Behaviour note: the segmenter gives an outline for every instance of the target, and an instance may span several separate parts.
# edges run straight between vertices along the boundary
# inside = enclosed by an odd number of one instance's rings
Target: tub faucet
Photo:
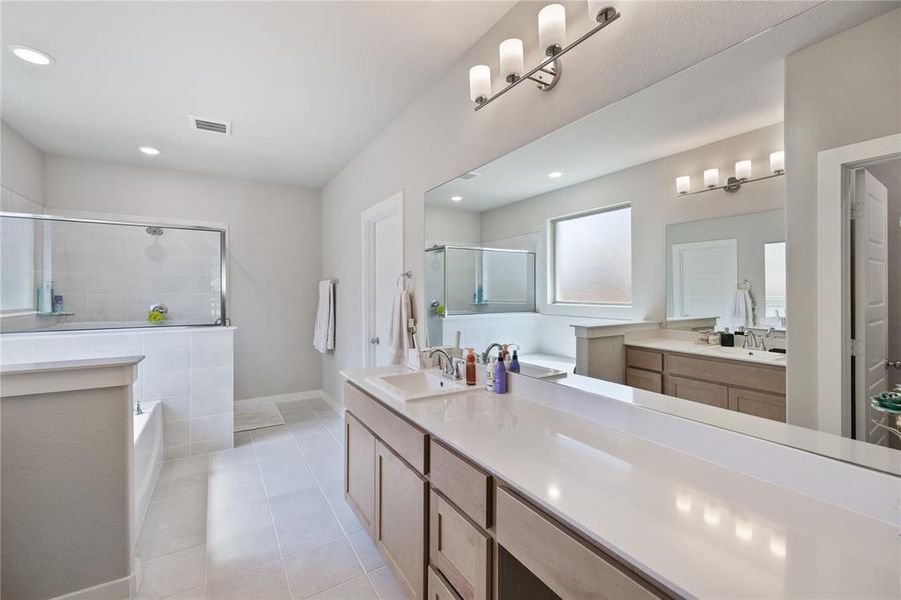
[[[144,411],[142,410],[141,403],[140,399],[136,399],[135,402],[135,406],[134,415],[140,415],[144,414]]]

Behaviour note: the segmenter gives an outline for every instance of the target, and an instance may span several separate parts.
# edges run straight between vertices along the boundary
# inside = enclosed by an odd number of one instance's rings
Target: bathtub
[[[134,539],[136,540],[141,528],[157,478],[162,466],[163,454],[162,406],[157,402],[144,407],[144,414],[134,416],[134,494],[135,507],[134,518]]]

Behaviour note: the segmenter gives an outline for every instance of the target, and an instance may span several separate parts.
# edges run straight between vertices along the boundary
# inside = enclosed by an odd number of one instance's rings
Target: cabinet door
[[[366,531],[372,536],[375,505],[375,438],[351,413],[345,412],[345,478],[344,487],[345,499],[354,511]]]
[[[410,598],[424,598],[427,557],[427,482],[383,444],[376,439],[375,543]]]
[[[490,595],[490,542],[488,536],[473,525],[452,505],[433,490],[430,497],[430,550],[429,557],[432,563],[450,583],[464,600],[486,600]]]
[[[428,600],[460,600],[460,598],[453,590],[433,568],[429,567],[428,572]]]
[[[778,421],[785,422],[785,397],[757,391],[729,388],[729,409],[743,413]]]
[[[721,385],[673,376],[666,376],[666,391],[668,395],[726,409],[729,407],[728,387]]]
[[[632,387],[653,392],[662,393],[662,374],[633,368],[628,368],[626,376],[626,384]]]

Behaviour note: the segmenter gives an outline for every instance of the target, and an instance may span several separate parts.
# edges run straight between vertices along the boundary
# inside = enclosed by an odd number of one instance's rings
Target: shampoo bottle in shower
[[[498,360],[495,370],[494,377],[494,392],[498,394],[502,394],[507,392],[507,372],[505,364],[503,360]]]
[[[518,373],[520,372],[520,365],[518,359],[518,353],[515,349],[513,352],[508,371]]]
[[[476,386],[476,365],[475,361],[474,348],[467,348],[467,352],[465,366],[466,380],[466,384],[470,386]]]

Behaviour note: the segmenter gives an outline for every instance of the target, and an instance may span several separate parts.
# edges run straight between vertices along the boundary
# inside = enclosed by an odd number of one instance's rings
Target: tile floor
[[[187,458],[165,463],[158,480],[137,545],[137,555],[142,562],[142,581],[138,596],[141,600],[176,600],[211,599],[270,600],[318,598],[391,600],[405,598],[403,591],[344,500],[343,495],[343,417],[319,398],[278,404],[287,424],[236,434],[234,449],[205,456]]]

